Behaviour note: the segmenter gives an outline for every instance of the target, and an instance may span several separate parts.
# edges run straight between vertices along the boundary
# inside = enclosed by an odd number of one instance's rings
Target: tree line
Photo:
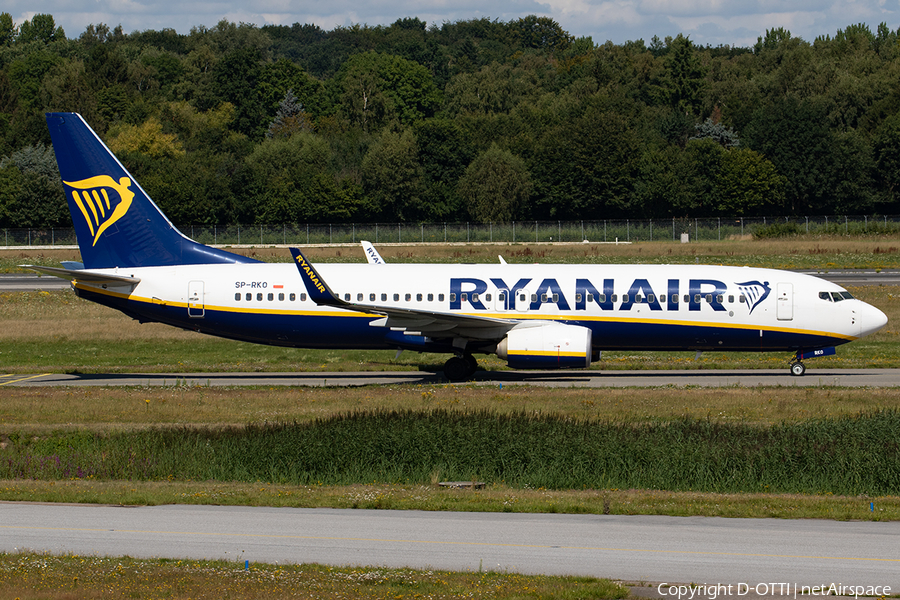
[[[767,30],[753,47],[699,46],[683,35],[615,45],[572,36],[550,18],[531,16],[507,22],[482,18],[430,26],[414,17],[386,26],[357,25],[326,31],[314,25],[262,26],[223,22],[181,34],[170,29],[127,32],[98,23],[72,39],[45,13],[16,26],[7,12],[0,17],[0,227],[65,226],[69,219],[43,114],[48,111],[79,111],[176,224],[487,221],[900,213],[900,33],[881,23],[874,32],[861,23],[808,42],[781,28]]]

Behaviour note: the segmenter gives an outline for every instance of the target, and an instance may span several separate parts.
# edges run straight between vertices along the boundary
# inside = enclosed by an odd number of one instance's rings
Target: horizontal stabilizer
[[[136,285],[141,281],[140,278],[126,276],[114,275],[86,270],[77,270],[51,267],[28,265],[20,265],[20,267],[29,269],[40,273],[54,276],[69,280],[73,282],[81,282],[96,285]]]

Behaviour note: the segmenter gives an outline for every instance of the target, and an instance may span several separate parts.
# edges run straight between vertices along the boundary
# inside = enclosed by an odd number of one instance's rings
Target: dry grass
[[[312,564],[298,565],[271,565],[252,563],[247,570],[241,562],[120,558],[69,555],[59,556],[28,553],[24,554],[0,554],[0,596],[16,600],[135,599],[258,598],[376,599],[409,597],[427,599],[460,598],[559,598],[600,599],[623,598],[628,595],[628,588],[606,579],[520,575],[514,573],[425,571],[409,569],[331,567]]]
[[[388,262],[460,263],[465,262],[497,263],[499,253],[510,263],[695,263],[761,266],[780,268],[809,268],[824,269],[847,268],[894,268],[900,266],[900,242],[890,236],[863,238],[827,237],[804,237],[779,240],[727,240],[682,244],[675,242],[641,242],[627,245],[566,243],[430,244],[378,244],[379,251]],[[0,272],[17,270],[16,265],[25,263],[55,265],[64,260],[81,260],[77,250],[0,250]],[[313,246],[304,250],[311,260],[325,262],[365,262],[364,254],[357,244],[334,246]],[[287,248],[267,247],[227,248],[232,252],[270,262],[289,262],[291,258]]]
[[[770,424],[814,418],[847,416],[879,409],[900,409],[900,389],[782,388],[647,388],[643,389],[531,388],[524,386],[498,387],[445,385],[418,386],[374,386],[349,390],[345,388],[261,388],[184,387],[112,388],[103,387],[33,388],[0,387],[0,436],[11,431],[46,432],[62,428],[121,429],[164,424],[235,425],[270,422],[301,422],[359,410],[453,410],[557,414],[580,418],[617,422],[660,422],[689,417],[728,423]]]

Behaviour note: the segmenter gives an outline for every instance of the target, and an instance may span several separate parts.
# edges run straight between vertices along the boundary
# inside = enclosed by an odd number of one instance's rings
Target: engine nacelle
[[[507,360],[509,367],[517,369],[584,368],[590,366],[592,355],[591,346],[592,334],[590,329],[579,326],[554,323],[525,323],[509,331],[506,337],[497,345],[496,354],[501,358]]]

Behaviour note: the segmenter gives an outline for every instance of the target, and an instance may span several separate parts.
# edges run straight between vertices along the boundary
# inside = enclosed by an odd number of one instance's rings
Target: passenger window
[[[485,299],[486,302],[491,302],[491,294],[486,294]]]
[[[239,293],[235,293],[235,299],[236,301],[240,301],[241,298],[241,294]]]
[[[722,295],[717,295],[716,298],[716,302],[720,304],[724,302],[724,296]]]
[[[537,302],[537,296],[536,294],[532,294],[531,297],[531,302],[533,303]]]
[[[630,298],[629,294],[623,294],[622,298],[622,302],[624,303],[628,303]]]
[[[393,296],[393,300],[396,301],[394,302],[399,301],[400,297],[401,296],[397,293],[394,293]]]
[[[582,294],[579,293],[578,295],[577,293],[575,297],[576,303],[580,303],[582,300]]]
[[[300,295],[300,299],[303,303],[304,302],[307,300],[307,294],[305,293],[301,293]]]
[[[452,304],[453,303],[456,301],[456,295],[455,293],[451,293],[449,296],[449,300]]]
[[[344,296],[344,300],[349,302],[351,300],[351,296],[349,293],[345,293]]]
[[[430,302],[433,301],[434,297],[435,296],[431,293],[430,292],[427,296],[427,300]]]
[[[655,295],[651,294],[647,296],[647,302],[650,303],[654,303],[655,301]]]
[[[743,294],[741,294],[738,299],[739,303],[746,303],[746,296]]]
[[[712,303],[713,299],[713,298],[712,294],[706,294],[705,299],[707,303]]]
[[[289,300],[292,302],[296,300],[296,294],[294,293],[290,293]]]
[[[279,301],[283,301],[285,300],[285,296],[284,293],[279,293],[278,295],[278,299]]]
[[[424,296],[420,293],[418,293],[416,297],[417,301],[420,302],[422,301],[423,297]]]
[[[410,293],[406,293],[405,295],[405,299],[408,303],[411,299],[411,295]]]
[[[683,298],[683,300],[685,303],[689,303],[690,301],[690,296],[687,294],[685,294]],[[699,302],[699,295],[697,295],[697,297],[696,301]]]
[[[734,295],[729,295],[728,298],[728,302],[729,304],[734,303]]]
[[[558,303],[559,301],[559,295],[557,294],[553,294],[552,296],[552,300],[554,303]]]
[[[252,294],[250,293],[246,293],[246,299],[247,301],[251,301],[252,299]]]
[[[699,294],[695,294],[694,299],[694,303],[695,303],[699,304],[701,301],[701,295]]]
[[[387,295],[386,293],[382,293],[381,296],[381,300],[382,302],[386,302],[387,300]]]
[[[635,298],[635,303],[642,303],[642,297],[639,293]]]
[[[546,303],[548,298],[547,294],[542,294],[541,297],[541,301],[542,303]]]
[[[478,302],[479,298],[479,297],[478,293],[473,293],[472,296],[472,302]]]
[[[679,301],[679,296],[676,294],[672,294],[671,296],[671,300],[672,304],[677,304]]]
[[[369,298],[370,302],[375,302],[376,300],[376,294],[374,293],[370,293]]]
[[[442,293],[438,295],[438,300],[439,302],[443,302],[444,300],[444,294]]]
[[[460,296],[461,302],[466,302],[468,299],[468,293],[461,293]]]
[[[611,298],[612,303],[616,303],[618,300],[617,295],[615,294],[613,294]]]
[[[502,292],[501,291],[498,295],[498,300],[502,302],[505,302],[506,300],[506,293]]]
[[[526,294],[520,294],[520,301],[525,302],[527,298]]]
[[[262,301],[263,299],[263,295],[262,293],[258,293],[257,296],[257,301]]]
[[[274,293],[269,293],[267,297],[268,301],[274,301]]]
[[[364,294],[362,293],[358,293],[357,296],[357,300],[358,302],[362,302],[364,299]]]

